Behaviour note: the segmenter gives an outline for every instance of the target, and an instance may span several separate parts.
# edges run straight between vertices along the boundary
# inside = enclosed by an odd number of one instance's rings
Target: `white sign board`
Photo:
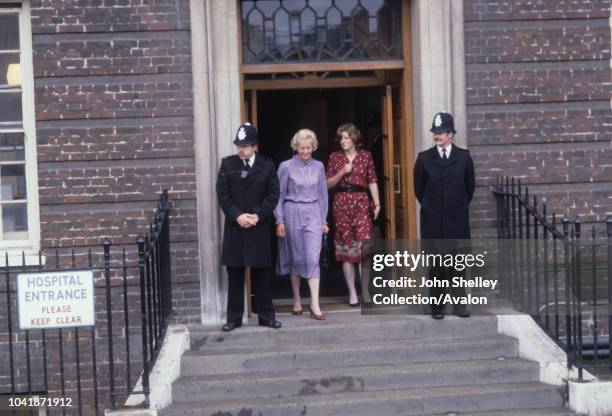
[[[19,324],[20,329],[43,329],[82,326],[91,326],[95,324],[94,303],[94,285],[93,272],[89,270],[58,271],[51,272],[17,273],[17,292]]]

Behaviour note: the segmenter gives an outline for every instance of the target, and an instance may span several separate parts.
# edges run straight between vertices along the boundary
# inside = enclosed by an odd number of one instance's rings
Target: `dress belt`
[[[352,186],[348,186],[350,187],[339,187],[337,188],[337,192],[346,192],[350,193],[367,192],[367,189],[362,187]]]

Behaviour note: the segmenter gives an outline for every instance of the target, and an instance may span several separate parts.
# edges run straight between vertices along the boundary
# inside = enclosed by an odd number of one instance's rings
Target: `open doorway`
[[[312,157],[323,162],[326,167],[329,155],[339,148],[335,140],[335,133],[338,126],[347,122],[352,122],[361,130],[364,148],[372,152],[377,172],[382,205],[381,216],[374,222],[376,238],[385,238],[386,208],[384,201],[385,180],[383,155],[382,102],[383,87],[370,87],[365,88],[282,90],[257,91],[256,109],[258,130],[260,142],[260,152],[274,160],[277,166],[294,155],[289,143],[292,137],[300,128],[309,128],[316,133],[320,145]],[[320,293],[322,297],[341,296],[347,294],[341,264],[332,261],[328,269],[322,271]],[[290,298],[292,294],[288,277],[275,275],[272,280],[273,298]],[[330,193],[330,210],[328,219],[331,229],[329,240],[329,258],[334,260],[333,245],[333,234],[334,226],[331,211],[331,201],[334,193]],[[308,285],[302,285],[306,292]]]

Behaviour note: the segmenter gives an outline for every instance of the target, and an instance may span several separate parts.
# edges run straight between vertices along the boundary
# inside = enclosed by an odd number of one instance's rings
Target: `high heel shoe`
[[[303,313],[303,309],[298,309],[300,310],[292,310],[292,314],[297,316],[298,315],[302,315]]]
[[[315,314],[309,306],[310,316],[311,318],[317,320],[325,320],[326,318],[325,314],[321,313],[322,314]]]

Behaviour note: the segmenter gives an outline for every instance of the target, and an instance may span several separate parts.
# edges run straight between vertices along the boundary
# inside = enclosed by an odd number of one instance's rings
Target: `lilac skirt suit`
[[[277,273],[282,275],[287,274],[300,276],[305,278],[320,277],[319,261],[322,239],[322,226],[327,223],[328,203],[328,195],[324,167],[322,162],[312,159],[304,161],[296,155],[280,165],[278,171],[280,183],[280,199],[274,212],[277,224],[285,223],[285,238],[278,238],[279,252],[278,256]]]

